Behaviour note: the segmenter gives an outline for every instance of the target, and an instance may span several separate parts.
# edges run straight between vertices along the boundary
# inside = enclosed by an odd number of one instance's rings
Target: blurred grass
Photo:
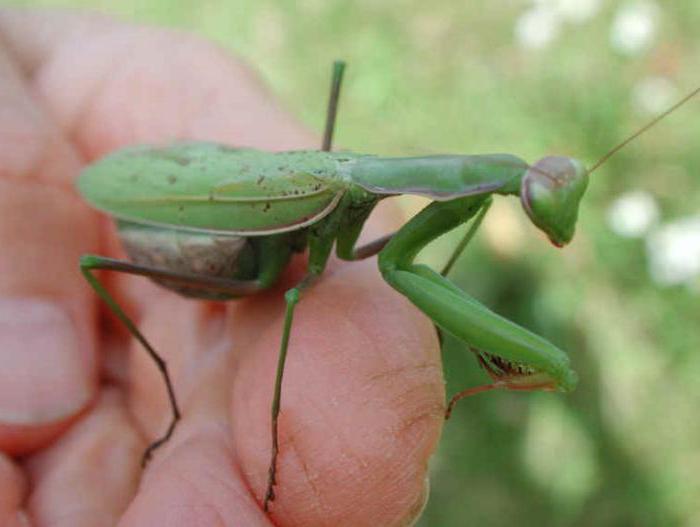
[[[563,252],[556,251],[528,224],[517,203],[499,203],[486,221],[482,234],[454,271],[454,280],[498,311],[540,333],[570,352],[582,383],[573,395],[493,393],[464,401],[448,424],[432,468],[432,494],[420,526],[700,526],[700,421],[696,417],[700,399],[700,316],[698,287],[660,288],[649,277],[643,240],[620,238],[606,225],[605,214],[610,202],[624,190],[644,189],[660,202],[662,222],[697,212],[700,195],[699,102],[694,101],[613,158],[594,175],[574,243]],[[58,0],[11,3],[27,5],[90,7],[137,21],[169,25],[201,33],[248,59],[292,110],[311,127],[321,130],[331,61],[341,56],[350,62],[340,113],[337,143],[355,151],[389,154],[513,152],[531,160],[550,153],[575,156],[591,163],[650,117],[636,110],[631,93],[644,78],[660,76],[670,79],[682,94],[697,85],[699,3],[693,0],[660,3],[656,41],[649,50],[629,57],[611,48],[609,34],[618,3],[607,2],[591,20],[563,25],[563,33],[549,46],[535,51],[518,45],[513,36],[515,24],[532,3],[524,1],[471,2],[402,0],[396,2],[311,0],[175,0]],[[449,393],[485,380],[470,354],[448,338],[444,352]],[[434,263],[442,262],[455,237],[449,237],[423,258]]]

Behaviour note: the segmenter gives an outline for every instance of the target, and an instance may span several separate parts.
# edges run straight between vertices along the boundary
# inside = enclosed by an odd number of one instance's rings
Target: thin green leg
[[[154,450],[170,439],[180,418],[181,414],[175,395],[173,386],[166,363],[110,294],[93,274],[93,270],[101,267],[102,257],[91,255],[83,255],[80,260],[81,272],[93,289],[144,348],[157,366],[165,383],[172,415],[171,421],[164,435],[149,445],[142,456],[142,466],[145,466],[150,459]]]
[[[268,287],[275,281],[286,264],[289,254],[288,247],[277,240],[271,238],[262,250],[267,256],[262,259],[265,263],[257,280],[234,280],[207,276],[193,275],[133,263],[121,260],[94,255],[83,255],[80,260],[81,271],[85,278],[97,294],[124,325],[132,336],[137,339],[157,366],[166,386],[172,417],[165,434],[149,445],[143,455],[142,466],[146,465],[155,450],[170,439],[181,416],[172,381],[165,361],[140,331],[136,325],[104,287],[93,273],[97,270],[108,270],[159,279],[194,286],[205,290],[219,292],[237,296],[249,295]]]
[[[264,498],[263,509],[268,513],[271,503],[275,498],[274,486],[277,482],[277,459],[279,452],[278,421],[281,405],[283,379],[294,312],[304,290],[313,284],[324,270],[340,226],[348,202],[344,199],[328,218],[311,229],[309,240],[309,263],[307,275],[298,285],[285,293],[286,308],[284,324],[277,365],[271,410],[271,429],[272,441],[267,486]],[[342,61],[335,61],[333,65],[331,84],[322,149],[324,151],[331,151],[332,141],[335,126],[341,86],[346,63]]]
[[[285,293],[286,306],[284,323],[278,358],[271,410],[271,431],[272,441],[267,486],[264,498],[263,508],[265,512],[269,512],[270,504],[275,498],[274,486],[277,482],[277,460],[279,452],[278,420],[281,407],[283,379],[295,308],[301,298],[301,294],[317,280],[324,270],[333,245],[333,234],[337,226],[333,223],[335,218],[330,218],[326,228],[312,237],[309,241],[309,265],[307,273],[303,280],[296,286]]]
[[[448,275],[452,268],[476,233],[482,222],[492,203],[492,199],[488,198],[484,202],[469,228],[462,239],[453,252],[448,261],[444,266],[440,273],[444,278]]]
[[[263,507],[265,512],[269,511],[270,502],[274,501],[275,497],[274,487],[276,483],[277,458],[279,453],[278,421],[281,405],[282,385],[294,313],[295,308],[301,298],[301,293],[317,279],[318,275],[309,273],[296,287],[288,290],[285,294],[286,309],[282,336],[278,358],[271,411],[271,432],[272,438],[271,459],[268,471],[268,480]]]

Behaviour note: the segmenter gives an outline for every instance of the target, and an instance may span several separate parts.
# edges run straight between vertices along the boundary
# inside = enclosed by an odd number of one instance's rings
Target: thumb
[[[79,167],[78,158],[29,94],[30,90],[13,64],[10,55],[0,47],[0,135],[0,256],[0,407],[0,450],[15,454],[23,454],[42,446],[63,430],[74,416],[92,400],[95,384],[94,353],[90,326],[93,319],[88,293],[77,270],[78,256],[96,243],[96,226],[67,183]]]

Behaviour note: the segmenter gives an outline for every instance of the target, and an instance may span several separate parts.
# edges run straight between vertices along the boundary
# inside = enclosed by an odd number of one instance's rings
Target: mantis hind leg
[[[116,300],[112,297],[93,273],[94,270],[105,268],[105,264],[115,264],[109,259],[91,255],[81,256],[80,263],[81,271],[88,282],[97,294],[124,325],[132,336],[137,339],[147,352],[156,365],[165,383],[172,415],[170,423],[164,435],[149,445],[144,452],[142,459],[142,467],[146,465],[152,456],[153,451],[170,439],[181,416],[174,389],[165,360],[161,357],[131,319],[123,310]]]
[[[115,316],[122,322],[129,332],[145,349],[157,367],[166,386],[171,413],[171,420],[165,433],[147,447],[142,458],[142,467],[147,464],[155,450],[170,439],[181,417],[181,413],[177,400],[172,380],[166,362],[160,355],[95,275],[93,271],[102,269],[155,278],[159,278],[196,286],[218,292],[228,293],[234,296],[250,294],[267,286],[267,280],[278,273],[283,266],[282,259],[272,262],[280,269],[269,269],[263,280],[238,281],[204,276],[190,275],[153,267],[135,264],[126,261],[94,255],[83,255],[80,260],[80,269],[85,278],[99,297],[104,301]]]

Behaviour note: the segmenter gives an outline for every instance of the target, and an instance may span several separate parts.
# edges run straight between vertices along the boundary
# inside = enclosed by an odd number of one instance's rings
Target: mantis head
[[[588,171],[580,161],[566,157],[553,156],[544,158],[529,167],[521,181],[520,197],[524,208],[533,223],[547,234],[552,243],[560,247],[570,242],[574,233],[579,204],[587,186],[589,175],[605,163],[611,157],[660,121],[700,93],[700,87],[698,87],[606,153]]]
[[[538,161],[528,169],[521,181],[520,197],[523,207],[533,223],[546,234],[554,245],[561,247],[570,242],[574,234],[579,205],[588,183],[588,172],[582,163],[572,158],[556,156],[549,156]]]

